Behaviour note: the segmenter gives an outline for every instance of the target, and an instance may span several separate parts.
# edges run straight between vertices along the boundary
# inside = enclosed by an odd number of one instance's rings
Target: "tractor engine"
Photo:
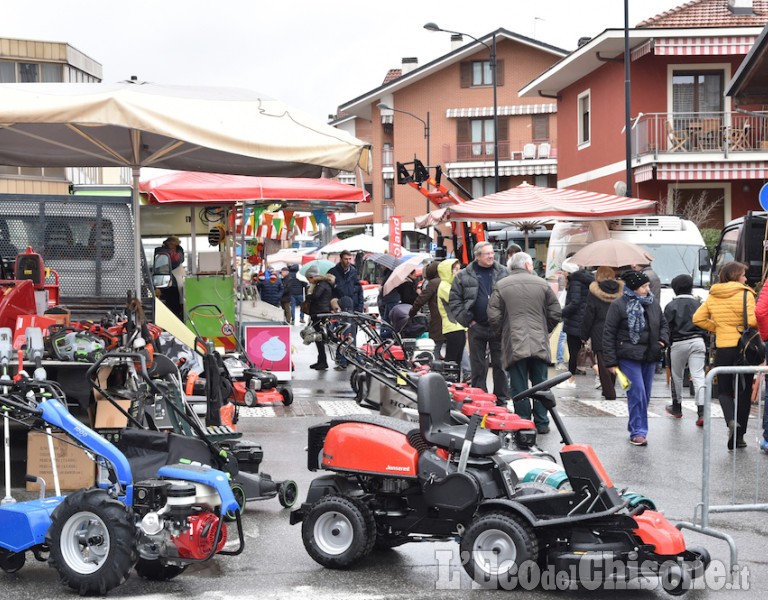
[[[133,508],[140,534],[138,545],[139,556],[147,560],[170,559],[206,559],[215,545],[220,517],[211,510],[219,504],[218,494],[210,486],[174,480],[150,479],[135,483]],[[226,525],[222,523],[221,537],[215,551],[220,551],[226,543]]]

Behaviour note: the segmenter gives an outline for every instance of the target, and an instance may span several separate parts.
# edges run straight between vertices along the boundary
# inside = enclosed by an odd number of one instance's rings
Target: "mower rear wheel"
[[[662,565],[659,574],[663,589],[672,596],[680,596],[688,592],[692,587],[692,581],[691,568],[684,564],[671,563]]]
[[[475,582],[502,587],[512,576],[517,574],[521,565],[527,561],[537,562],[539,551],[538,541],[529,525],[513,515],[502,512],[493,512],[482,515],[471,522],[462,538],[460,547],[465,571]]]
[[[372,513],[366,505],[350,498],[332,495],[323,497],[313,504],[302,524],[302,537],[306,550],[315,561],[328,568],[348,568],[371,551],[375,541],[375,526]]]
[[[279,392],[283,398],[283,402],[284,406],[288,406],[292,404],[293,400],[293,396],[291,388],[280,388]]]
[[[46,535],[46,543],[50,549],[49,564],[57,570],[63,583],[76,590],[82,595],[91,594],[103,595],[126,580],[137,558],[135,529],[132,510],[125,504],[108,496],[104,490],[93,488],[78,491],[66,497],[51,515],[51,525]]]
[[[20,570],[24,566],[26,559],[26,552],[13,552],[0,547],[0,568],[7,573],[14,573]]]
[[[135,567],[137,574],[144,579],[156,581],[166,581],[174,578],[182,573],[186,570],[187,565],[180,566],[176,565],[166,565],[157,560],[148,560],[139,558]]]
[[[287,480],[278,485],[278,499],[282,507],[287,508],[291,508],[295,503],[298,497],[298,487],[295,481],[291,480]]]

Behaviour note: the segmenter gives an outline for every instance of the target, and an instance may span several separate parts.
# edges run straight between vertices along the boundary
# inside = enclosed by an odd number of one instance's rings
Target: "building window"
[[[495,193],[495,179],[492,177],[485,177],[481,178],[471,178],[471,193],[473,198],[479,198],[490,194]]]
[[[0,83],[16,83],[15,63],[4,61],[0,61]]]
[[[63,82],[63,66],[60,64],[44,63],[33,63],[21,62],[17,63],[5,61],[0,61],[0,83],[14,83]]]
[[[494,156],[494,121],[491,117],[487,119],[462,119],[457,121],[457,151],[456,155],[458,161],[485,161],[492,160]],[[508,118],[503,116],[498,118],[499,159],[509,159],[508,124]]]
[[[584,145],[589,143],[591,139],[591,122],[590,117],[591,111],[590,90],[578,95],[578,145]]]
[[[385,201],[393,201],[393,188],[392,181],[388,180],[384,180],[383,185],[383,193]]]
[[[532,115],[532,127],[533,141],[541,142],[542,141],[549,141],[549,115]]]
[[[723,111],[724,93],[724,73],[720,71],[705,71],[701,72],[681,71],[675,71],[673,75],[673,113],[714,113]]]
[[[470,132],[472,145],[471,150],[473,156],[478,157],[489,154],[493,154],[494,130],[494,123],[493,119],[476,119],[471,121],[471,128]]]
[[[493,85],[492,68],[491,70],[490,60],[482,60],[478,61],[469,61],[461,63],[460,68],[460,86],[463,88],[478,87],[487,87]],[[504,60],[497,60],[496,81],[497,86],[503,86],[504,80]]]

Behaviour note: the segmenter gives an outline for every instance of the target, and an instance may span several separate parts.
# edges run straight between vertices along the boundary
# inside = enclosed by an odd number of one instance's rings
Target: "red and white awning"
[[[643,165],[643,166],[635,168],[633,172],[633,178],[636,183],[644,182],[653,179],[653,165]]]
[[[652,201],[635,198],[622,197],[583,190],[564,188],[558,189],[533,186],[524,183],[514,188],[448,207],[448,213],[452,221],[524,220],[548,218],[577,219],[592,218],[605,218],[654,212],[656,203]]]
[[[656,55],[663,56],[725,55],[748,54],[758,36],[713,36],[715,37],[679,38],[666,38],[653,40],[653,50]],[[638,47],[638,53],[642,50]]]
[[[690,163],[658,164],[657,169],[657,179],[671,181],[700,181],[746,179],[768,179],[768,162],[762,161],[754,162],[710,163]]]
[[[557,166],[556,161],[548,159],[546,163],[532,161],[530,164],[503,166],[499,166],[499,176],[505,176],[557,174]],[[453,178],[486,177],[494,177],[494,169],[491,165],[490,167],[449,167],[448,174]]]
[[[557,113],[557,103],[548,103],[542,104],[526,104],[498,106],[498,116],[508,116]],[[452,108],[446,110],[446,118],[468,118],[493,117],[493,106],[484,106],[482,107],[470,107]]]

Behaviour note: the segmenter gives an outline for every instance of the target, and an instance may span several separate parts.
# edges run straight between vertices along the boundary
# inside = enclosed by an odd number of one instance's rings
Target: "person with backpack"
[[[746,265],[736,261],[730,261],[723,266],[719,273],[718,282],[712,286],[705,302],[697,309],[692,318],[693,324],[715,334],[715,366],[737,366],[738,353],[737,348],[745,320],[749,327],[757,327],[755,312],[755,292],[746,283]],[[728,430],[727,448],[731,450],[748,446],[744,438],[748,424],[753,375],[749,374],[736,375],[723,373],[718,376],[718,397]],[[738,407],[736,403],[734,394],[738,394]]]
[[[289,306],[289,321],[291,325],[295,324],[295,312],[298,305],[300,312],[300,323],[304,323],[304,314],[301,310],[301,306],[304,301],[304,297],[308,284],[302,280],[298,279],[297,274],[299,269],[298,265],[292,265],[288,267],[288,274],[284,276],[283,283],[285,291],[284,298],[286,293],[289,295],[290,308]]]

